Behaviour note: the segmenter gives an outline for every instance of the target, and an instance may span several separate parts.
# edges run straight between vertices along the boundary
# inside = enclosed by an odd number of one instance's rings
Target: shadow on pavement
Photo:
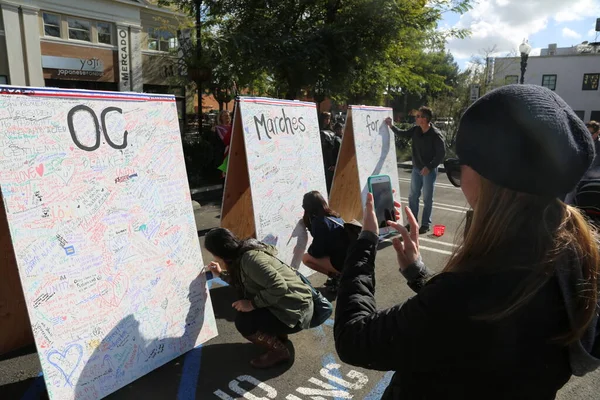
[[[223,286],[221,287],[215,287],[210,290],[210,294],[213,306],[215,318],[231,322],[235,322],[236,310],[231,306],[238,298],[232,286]]]

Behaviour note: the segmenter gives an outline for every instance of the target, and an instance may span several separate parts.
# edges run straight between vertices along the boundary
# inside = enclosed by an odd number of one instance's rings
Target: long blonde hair
[[[476,204],[460,245],[456,248],[443,272],[486,271],[500,270],[508,266],[529,269],[529,276],[515,290],[512,297],[499,309],[475,318],[487,320],[501,320],[529,302],[554,274],[556,267],[566,268],[565,260],[575,260],[582,270],[584,281],[577,288],[576,300],[577,310],[572,329],[559,339],[569,343],[579,339],[585,331],[597,311],[600,258],[598,233],[578,210],[555,198],[542,197],[513,191],[499,186],[480,176],[481,183]]]

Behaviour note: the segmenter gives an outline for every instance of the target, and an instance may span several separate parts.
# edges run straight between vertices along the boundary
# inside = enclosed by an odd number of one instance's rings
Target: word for
[[[267,138],[272,139],[271,135],[288,134],[294,135],[297,131],[304,132],[306,131],[306,127],[303,121],[303,117],[295,118],[286,117],[284,109],[282,109],[282,117],[266,118],[264,114],[261,114],[260,119],[254,116],[254,120],[259,141],[261,138],[261,127]]]
[[[370,136],[371,136],[371,132],[378,132],[379,126],[379,120],[377,120],[371,121],[370,115],[367,115],[366,119],[367,123],[366,127],[367,127],[369,135]]]
[[[100,128],[97,115],[95,113],[90,107],[83,105],[79,105],[72,108],[67,115],[67,121],[70,134],[74,144],[82,150],[87,151],[93,151],[99,148],[101,139],[100,138]],[[83,145],[79,140],[75,131],[73,120],[74,116],[78,111],[87,112],[93,117],[96,135],[96,141],[94,145],[88,146]],[[110,112],[116,112],[123,114],[122,109],[117,107],[107,107],[102,112],[100,118],[102,126],[102,130],[106,141],[113,149],[125,149],[127,146],[127,138],[128,132],[126,129],[123,134],[123,143],[119,145],[113,142],[108,135],[106,127],[106,115]]]
[[[327,397],[338,399],[352,399],[353,395],[348,391],[361,389],[368,383],[368,377],[364,374],[355,370],[351,370],[346,376],[350,381],[341,378],[339,373],[333,373],[332,370],[339,370],[340,364],[330,363],[320,370],[320,375],[337,386],[324,382],[319,379],[311,377],[308,381],[314,386],[297,388],[296,392],[309,398],[315,400],[323,400]],[[232,400],[240,396],[245,399],[252,400],[267,400],[277,398],[277,390],[265,383],[249,375],[242,375],[229,382],[229,389],[238,396],[233,397],[219,389],[213,393],[222,400]],[[260,397],[241,387],[240,383],[247,383],[263,391],[264,395]],[[294,394],[289,394],[284,398],[287,400],[304,400]]]
[[[137,172],[136,174],[135,172],[134,174],[122,176],[115,179],[115,183],[119,183],[127,181],[133,178],[138,176]]]

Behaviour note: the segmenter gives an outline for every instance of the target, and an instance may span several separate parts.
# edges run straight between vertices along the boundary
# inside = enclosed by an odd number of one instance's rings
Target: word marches
[[[89,107],[84,105],[83,105],[79,105],[74,107],[68,112],[67,121],[70,134],[74,144],[82,150],[87,151],[93,151],[99,148],[101,140],[100,127],[96,113]],[[92,116],[96,135],[96,142],[91,146],[86,146],[81,143],[77,136],[75,129],[73,120],[75,115],[78,112],[87,112]],[[128,132],[126,129],[123,134],[123,143],[119,145],[113,142],[108,135],[106,127],[106,117],[109,112],[116,112],[123,114],[122,109],[117,107],[107,107],[102,111],[100,119],[105,140],[113,149],[125,149],[127,146],[127,138]]]
[[[368,377],[363,373],[353,370],[349,371],[346,376],[349,380],[343,379],[339,372],[334,372],[342,367],[338,364],[330,363],[320,370],[320,375],[328,381],[328,382],[312,377],[308,380],[311,385],[297,388],[296,393],[315,400],[325,400],[325,397],[337,399],[353,399],[353,394],[349,391],[356,391],[362,389],[368,382]],[[232,400],[235,398],[242,398],[250,400],[263,400],[276,399],[278,395],[277,390],[271,386],[249,375],[242,375],[230,381],[228,386],[230,391],[236,394],[234,398],[222,390],[216,390],[213,394],[223,400]],[[254,389],[259,389],[263,392],[262,397],[252,393],[241,386],[242,382],[247,386],[254,386]],[[289,394],[284,398],[287,400],[302,400],[304,399],[294,394]]]
[[[266,118],[264,114],[261,114],[260,118],[254,116],[254,120],[259,141],[261,138],[261,129],[268,139],[272,139],[271,135],[288,134],[295,135],[297,131],[304,132],[306,131],[306,127],[303,121],[304,117],[294,118],[296,117],[290,118],[285,115],[285,110],[282,108],[282,117]]]

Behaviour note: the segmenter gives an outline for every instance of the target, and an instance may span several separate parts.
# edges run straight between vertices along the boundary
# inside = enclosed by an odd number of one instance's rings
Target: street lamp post
[[[519,46],[519,50],[521,54],[521,69],[520,84],[524,84],[524,75],[526,70],[528,57],[532,47],[529,45],[527,40],[524,40],[522,44]]]

